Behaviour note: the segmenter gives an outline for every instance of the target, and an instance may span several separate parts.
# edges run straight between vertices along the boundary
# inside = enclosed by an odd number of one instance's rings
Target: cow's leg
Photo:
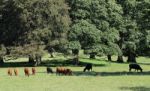
[[[84,68],[84,72],[86,72],[86,68]]]

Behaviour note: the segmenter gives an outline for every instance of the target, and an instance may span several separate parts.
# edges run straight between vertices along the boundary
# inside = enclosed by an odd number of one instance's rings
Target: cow
[[[7,72],[9,76],[12,76],[12,69],[10,67]]]
[[[140,70],[142,72],[143,69],[139,66],[141,65],[135,64],[129,64],[129,71],[130,73],[132,69],[136,69],[134,70],[136,71]]]
[[[90,63],[86,64],[86,65],[83,71],[84,72],[86,72],[86,70],[90,71],[91,70],[92,72],[92,65],[93,64]]]
[[[72,70],[70,69],[65,69],[64,74],[67,75],[72,75]]]
[[[53,72],[52,68],[48,67],[47,68],[47,73],[53,73]]]
[[[30,72],[29,74],[29,69],[28,68],[24,68],[25,77],[26,76],[28,76],[29,78]]]
[[[14,69],[14,72],[15,76],[18,76],[18,69]]]
[[[64,68],[62,67],[57,67],[56,70],[56,74],[60,74],[58,75],[63,74],[64,70]]]
[[[66,75],[72,75],[72,73],[71,69],[69,69],[62,67],[57,67],[56,70],[56,74],[57,74],[61,75],[59,74]]]
[[[33,66],[32,71],[32,75],[35,75],[36,71],[36,70]]]

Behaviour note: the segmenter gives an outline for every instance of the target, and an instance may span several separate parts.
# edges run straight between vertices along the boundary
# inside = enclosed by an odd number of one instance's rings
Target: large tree
[[[112,46],[115,45],[115,42],[118,41],[119,37],[118,31],[122,22],[121,19],[122,21],[121,13],[122,15],[122,9],[120,5],[118,4],[116,4],[115,0],[111,1],[105,0],[71,0],[67,1],[69,2],[71,8],[70,13],[70,15],[72,19],[73,23],[72,25],[74,26],[74,23],[76,26],[76,22],[83,20],[85,20],[88,22],[88,24],[89,22],[92,29],[89,30],[89,33],[84,33],[84,36],[81,32],[80,34],[82,35],[83,39],[84,42],[81,42],[82,49],[84,46],[86,51],[86,52],[90,53],[91,57],[95,58],[95,55],[99,53],[97,52],[104,52],[105,55],[109,55],[109,51],[104,50],[107,48],[103,48],[101,47],[106,47],[110,49],[108,50],[114,50],[111,48],[116,48]],[[96,39],[91,41],[93,42],[89,42],[90,40],[89,36],[91,32],[94,33],[98,34],[93,37]],[[110,56],[114,54],[116,52],[112,52]],[[95,27],[96,28],[92,28],[94,25]],[[83,28],[82,31],[86,30]],[[89,38],[85,40],[84,39],[84,38]],[[97,31],[101,33],[96,33]],[[94,41],[97,40],[96,42]],[[113,45],[108,45],[111,44]],[[107,47],[110,46],[112,47]],[[84,26],[80,26],[82,27]],[[71,30],[70,32],[72,32]],[[93,33],[92,35],[94,35]],[[117,49],[119,49],[118,47]],[[103,46],[104,45],[106,46]],[[95,48],[96,47],[98,48]]]
[[[77,46],[81,45],[81,48],[85,50],[87,50],[88,47],[88,50],[92,50],[92,49],[91,47],[96,45],[100,43],[101,41],[101,32],[96,28],[97,27],[93,25],[88,22],[89,21],[83,20],[78,21],[80,20],[77,21],[79,22],[74,23],[71,28],[69,35],[70,44],[74,43],[78,43],[72,46],[74,46],[72,50],[75,52],[76,52],[78,51],[79,53],[79,47]],[[93,53],[92,51],[88,54],[93,55],[93,54],[96,55],[94,51]],[[72,42],[75,41],[77,42]],[[75,48],[77,49],[74,49]]]
[[[147,0],[117,0],[115,0],[119,2],[118,3],[122,5],[123,9],[124,24],[123,27],[122,31],[120,31],[120,35],[121,39],[119,43],[119,44],[124,46],[126,50],[123,52],[128,54],[128,62],[136,62],[136,55],[143,55],[148,54],[149,48],[148,46],[150,45],[149,42],[149,38],[148,40],[149,32],[148,34],[149,28],[149,14],[148,16],[150,2]],[[128,52],[130,53],[127,53]]]
[[[150,15],[149,17],[150,9],[150,1],[148,0],[140,0],[142,1],[138,1],[136,4],[136,10],[135,14],[136,18],[135,16],[137,23],[137,24],[139,28],[141,34],[140,39],[140,41],[137,49],[138,49],[137,51],[139,55],[146,56],[150,56]]]
[[[7,46],[20,46],[24,47],[24,45],[29,44],[43,45],[53,44],[52,47],[56,47],[57,48],[63,45],[67,40],[67,31],[68,33],[70,23],[71,23],[68,12],[69,8],[65,2],[65,0],[19,0],[6,0],[8,1],[2,0],[5,1],[1,10],[1,17],[2,22],[0,26],[1,26],[0,31],[0,41],[1,45],[2,43]]]

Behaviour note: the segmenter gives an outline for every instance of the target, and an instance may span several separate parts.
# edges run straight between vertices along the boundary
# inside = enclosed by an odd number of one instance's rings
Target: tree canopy
[[[149,17],[150,9],[150,0],[0,0],[0,41],[1,49],[6,49],[6,54],[14,54],[16,53],[20,55],[26,55],[31,53],[42,52],[46,50],[51,54],[53,50],[64,53],[68,50],[72,50],[73,54],[78,54],[80,49],[84,50],[84,53],[90,55],[90,58],[95,58],[96,55],[107,56],[110,61],[113,54],[118,56],[117,62],[123,62],[123,56],[128,56],[128,62],[136,62],[136,55],[146,56],[150,56],[150,15]],[[3,54],[5,50],[0,50]]]

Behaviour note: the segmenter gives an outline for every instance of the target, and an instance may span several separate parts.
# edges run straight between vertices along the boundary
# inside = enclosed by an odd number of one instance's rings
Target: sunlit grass
[[[77,67],[79,66],[70,66],[72,65],[65,66],[73,71],[73,76],[58,76],[54,73],[55,74],[49,74],[49,76],[46,72],[46,67],[42,66],[38,67],[36,67],[37,73],[35,76],[25,77],[23,71],[24,67],[16,67],[19,71],[19,76],[13,76],[11,77],[7,75],[7,69],[9,68],[0,68],[0,91],[150,91],[150,58],[141,57],[137,58],[137,62],[140,63],[141,67],[142,67],[144,72],[143,73],[137,72],[139,73],[133,72],[130,74],[128,74],[128,69],[129,71],[128,64],[126,63],[122,63],[124,64],[113,62],[108,62],[106,61],[106,57],[98,57],[98,58],[94,60],[82,57],[80,60],[81,62],[90,63],[94,64],[93,71],[84,73],[82,72],[84,67],[83,66]],[[63,59],[59,61],[63,61],[65,59],[63,56],[61,56],[54,58],[56,60]],[[25,58],[19,58],[21,59],[17,59],[17,61],[26,61],[29,59]],[[48,55],[43,58],[46,60],[52,60],[52,59],[51,57],[50,59]],[[57,66],[51,68],[55,71]],[[113,60],[116,60],[116,57],[114,55]]]

